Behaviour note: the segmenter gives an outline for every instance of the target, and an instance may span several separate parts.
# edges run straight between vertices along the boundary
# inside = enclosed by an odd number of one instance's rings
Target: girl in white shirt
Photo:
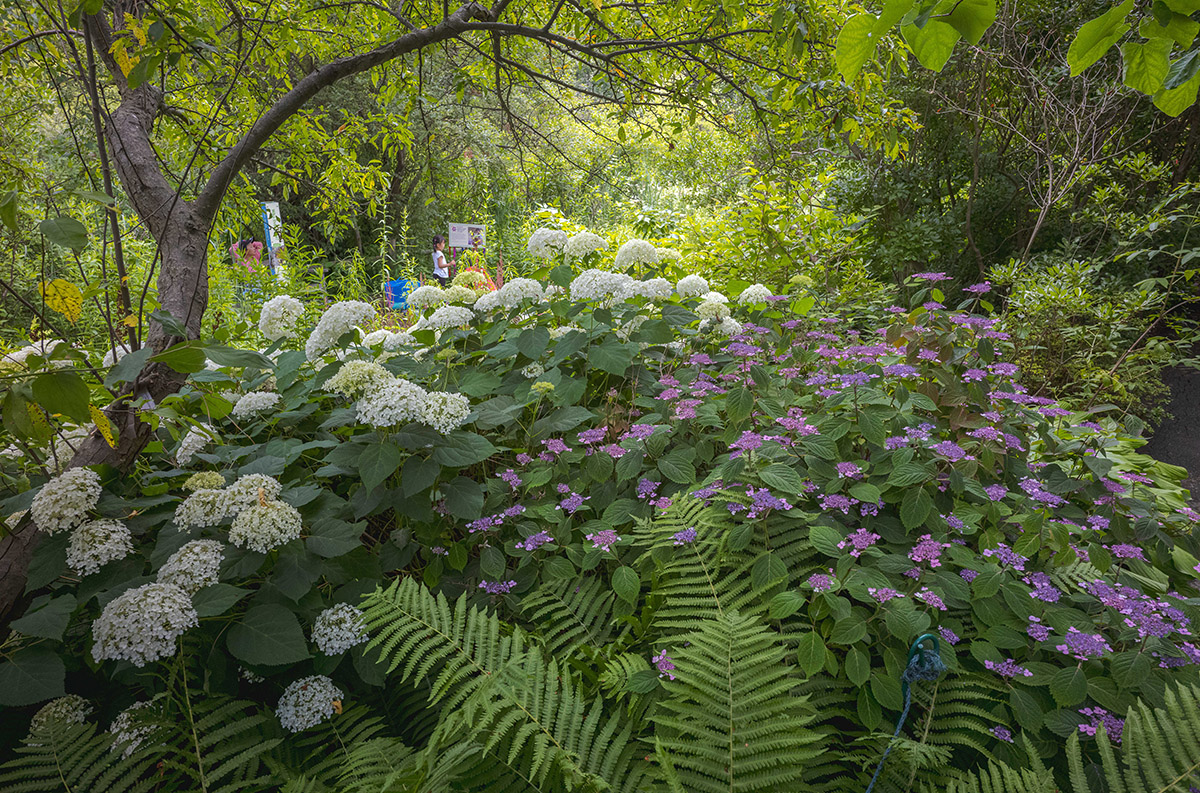
[[[441,235],[435,235],[433,239],[434,246],[433,257],[433,272],[434,276],[439,282],[443,288],[447,287],[449,280],[449,271],[445,256],[443,252],[445,247],[445,238]]]

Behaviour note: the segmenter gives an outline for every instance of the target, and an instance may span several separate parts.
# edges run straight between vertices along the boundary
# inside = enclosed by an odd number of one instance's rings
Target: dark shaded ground
[[[1163,379],[1173,392],[1168,410],[1175,418],[1163,423],[1154,434],[1147,445],[1138,451],[1151,455],[1159,460],[1186,468],[1190,474],[1183,484],[1190,490],[1193,504],[1200,499],[1200,371],[1183,367],[1177,367],[1166,372]]]

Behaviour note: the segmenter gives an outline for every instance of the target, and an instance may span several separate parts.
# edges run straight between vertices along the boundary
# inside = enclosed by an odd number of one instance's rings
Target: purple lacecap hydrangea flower
[[[511,580],[504,582],[490,582],[485,580],[481,581],[478,588],[483,589],[489,594],[494,595],[506,594],[510,592],[513,587],[515,587],[517,582],[515,580]]]
[[[984,487],[984,491],[990,501],[997,502],[1003,500],[1009,492],[1007,488],[1001,484],[995,484]]]
[[[603,427],[586,430],[577,434],[578,442],[588,445],[592,445],[603,441],[607,434],[607,429]]]
[[[518,504],[505,509],[501,514],[504,518],[513,518],[522,514],[527,510],[524,506]]]
[[[611,529],[607,529],[598,532],[586,535],[585,539],[592,542],[593,548],[602,550],[608,552],[612,552],[612,546],[621,540],[616,531]]]
[[[500,478],[515,492],[522,483],[520,476],[512,469],[509,469],[496,475]]]
[[[884,366],[882,369],[883,374],[887,376],[906,378],[918,377],[920,374],[920,370],[909,364],[898,363]]]
[[[653,435],[656,427],[651,424],[635,424],[630,427],[628,431],[621,436],[622,439],[631,438],[639,440],[644,440]]]
[[[695,527],[691,527],[677,532],[673,536],[673,546],[679,546],[688,545],[696,541],[697,535]]]
[[[858,464],[851,462],[840,462],[835,465],[839,478],[861,479],[863,474]]]
[[[939,454],[946,457],[952,462],[954,462],[965,459],[975,459],[970,455],[956,443],[947,440],[938,443],[931,446],[930,449]]]
[[[1078,660],[1083,661],[1101,658],[1113,650],[1101,634],[1092,634],[1084,633],[1071,626],[1064,638],[1064,644],[1056,645],[1056,650],[1066,655],[1070,655]]]
[[[1001,376],[1015,377],[1019,372],[1019,368],[1014,364],[1005,362],[998,362],[993,364],[989,367],[992,373]]]
[[[994,672],[1005,679],[1009,679],[1017,676],[1032,677],[1033,673],[1029,670],[1019,665],[1012,659],[1004,659],[999,663],[988,660],[984,662],[985,667],[989,670]]]
[[[807,585],[811,587],[816,591],[823,592],[831,590],[835,579],[832,575],[832,569],[829,574],[819,573],[814,573],[807,581]]]
[[[1143,561],[1147,561],[1142,549],[1136,546],[1129,544],[1113,544],[1115,545],[1104,546],[1112,555],[1114,558],[1123,559],[1137,559]]]
[[[618,444],[609,444],[600,448],[600,451],[604,452],[614,459],[618,459],[627,453],[628,453],[628,450]]]
[[[570,449],[562,439],[558,438],[554,438],[542,441],[542,445],[546,447],[547,452],[554,454],[562,454],[568,452]]]
[[[520,465],[524,466],[532,462],[533,458],[532,456],[526,453],[519,453],[516,457],[516,462]]]
[[[976,439],[997,442],[1001,441],[1003,436],[1001,432],[994,427],[989,426],[985,426],[969,432],[968,435]]]
[[[942,639],[952,646],[957,644],[962,639],[948,627],[940,626],[938,632]]]
[[[884,445],[886,450],[893,450],[907,446],[908,442],[908,439],[902,436],[892,436],[885,439],[885,443]]]
[[[1028,619],[1030,624],[1026,628],[1027,635],[1035,641],[1045,641],[1052,632],[1052,628],[1043,624],[1039,618],[1031,615]]]
[[[922,307],[929,311],[933,311],[946,308],[943,304],[936,301],[928,301],[924,303],[923,302]]]
[[[944,272],[923,272],[914,274],[914,279],[924,280],[934,282],[946,281],[951,280],[951,277]]]
[[[668,509],[673,502],[671,498],[667,497],[662,497],[650,501],[649,504],[655,508],[664,511]]]
[[[894,589],[886,587],[878,588],[871,587],[867,590],[869,595],[879,603],[883,604],[893,599],[905,597],[902,593]]]
[[[591,497],[584,497],[579,494],[571,491],[560,503],[556,508],[563,510],[567,515],[572,515],[581,508],[586,500],[590,500]]]
[[[876,375],[869,374],[865,372],[854,372],[856,373],[844,374],[839,375],[839,382],[843,387],[864,386],[869,384],[871,380],[876,379]]]
[[[950,543],[942,543],[935,541],[929,533],[920,537],[918,542],[910,551],[908,555],[913,562],[918,565],[922,562],[928,562],[931,568],[936,568],[941,566],[940,556],[943,550],[950,547]]]
[[[1105,517],[1097,515],[1092,515],[1087,518],[1087,523],[1093,528],[1101,530],[1105,530],[1109,528],[1110,524],[1110,520]]]
[[[448,556],[449,554],[448,550],[442,546],[433,546],[430,550],[434,555],[439,556]]]
[[[570,486],[564,483],[560,483],[556,485],[556,491],[560,494],[566,494],[571,492]]]
[[[963,291],[972,294],[979,295],[987,293],[993,288],[989,281],[984,281],[984,282],[965,287]]]
[[[953,530],[958,531],[963,530],[966,526],[965,522],[953,514],[945,514],[941,516],[946,522],[948,527]]]
[[[947,608],[940,596],[929,589],[924,587],[913,596],[915,598],[940,611],[946,611]]]
[[[1061,593],[1053,584],[1049,576],[1042,572],[1034,572],[1024,578],[1024,582],[1032,587],[1030,594],[1032,598],[1049,603],[1056,603],[1061,598]]]
[[[1125,720],[1116,717],[1099,707],[1083,708],[1078,712],[1089,719],[1089,724],[1080,724],[1079,731],[1090,736],[1095,736],[1099,727],[1103,725],[1106,736],[1114,743],[1120,744]]]
[[[987,374],[985,370],[974,368],[966,370],[961,378],[966,382],[976,382],[984,380]]]
[[[1153,484],[1153,480],[1145,475],[1131,472],[1118,472],[1118,476],[1128,481],[1150,485]]]
[[[654,481],[647,478],[641,478],[636,487],[636,494],[638,498],[642,500],[651,499],[657,497],[657,489],[661,486],[661,482]]]
[[[917,360],[938,362],[940,360],[938,351],[931,349],[923,348],[918,351]]]
[[[1156,600],[1132,587],[1120,584],[1112,585],[1102,581],[1093,581],[1080,586],[1107,607],[1112,608],[1124,617],[1123,624],[1136,630],[1140,639],[1151,637],[1164,638],[1176,632],[1186,636],[1191,635],[1189,619],[1179,608],[1167,600]]]
[[[734,452],[729,456],[733,459],[741,455],[742,452],[751,451],[761,448],[765,440],[763,435],[748,430],[743,432],[739,438],[728,446]]]
[[[677,678],[672,673],[676,668],[673,662],[673,658],[667,655],[665,649],[651,659],[661,679],[665,674],[669,680],[674,680]]]
[[[992,735],[1003,742],[1013,743],[1013,737],[1011,732],[1007,727],[996,725],[989,730]]]
[[[968,569],[964,569],[959,572],[960,577],[964,579],[967,583],[973,582],[978,575],[978,571]]]
[[[515,547],[528,552],[533,552],[543,545],[554,542],[553,537],[548,533],[544,531],[540,531],[535,534],[528,536],[523,540],[516,543]]]
[[[673,416],[677,419],[692,419],[697,417],[696,408],[702,404],[702,400],[696,399],[684,399],[675,404]]]
[[[821,497],[820,505],[821,509],[829,511],[838,510],[844,514],[848,514],[851,507],[859,501],[841,494],[833,493]]]
[[[787,511],[792,509],[792,505],[785,500],[774,496],[767,487],[756,489],[749,487],[746,493],[752,500],[747,516],[749,518],[756,518],[772,510]]]
[[[842,541],[838,543],[838,548],[842,549],[851,545],[850,556],[857,558],[868,548],[874,545],[881,537],[879,534],[873,533],[864,528],[860,528],[848,536]]]
[[[1008,565],[1019,571],[1024,571],[1024,566],[1028,560],[1027,558],[1018,554],[1002,542],[996,548],[983,550],[983,556],[988,557],[993,557],[1000,563]]]

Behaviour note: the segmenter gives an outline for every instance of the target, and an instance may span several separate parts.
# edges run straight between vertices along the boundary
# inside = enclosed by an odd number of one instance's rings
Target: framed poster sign
[[[458,249],[477,248],[486,248],[486,228],[481,224],[457,223],[450,223],[449,228],[448,243],[449,247]]]

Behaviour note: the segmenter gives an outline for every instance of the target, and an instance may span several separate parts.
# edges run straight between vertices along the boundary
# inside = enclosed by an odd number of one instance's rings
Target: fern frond
[[[598,650],[608,641],[613,629],[612,612],[614,593],[607,581],[599,577],[590,577],[557,581],[544,584],[534,592],[524,597],[521,604],[523,614],[531,624],[530,632],[540,639],[549,655],[563,657],[573,654],[573,649],[583,644]]]
[[[0,767],[0,790],[13,793],[109,793],[141,793],[155,787],[159,783],[152,775],[155,753],[147,750],[136,751],[127,757],[113,746],[114,736],[99,732],[95,724],[56,724],[40,731],[15,751],[15,757]]]
[[[809,727],[815,718],[806,700],[790,694],[795,685],[783,660],[785,652],[777,637],[753,616],[730,612],[706,623],[685,638],[691,645],[678,651],[676,679],[668,684],[669,694],[654,719],[659,729],[657,739],[669,754],[684,789],[717,792],[788,789],[800,781],[804,767],[823,752],[823,736]]]

